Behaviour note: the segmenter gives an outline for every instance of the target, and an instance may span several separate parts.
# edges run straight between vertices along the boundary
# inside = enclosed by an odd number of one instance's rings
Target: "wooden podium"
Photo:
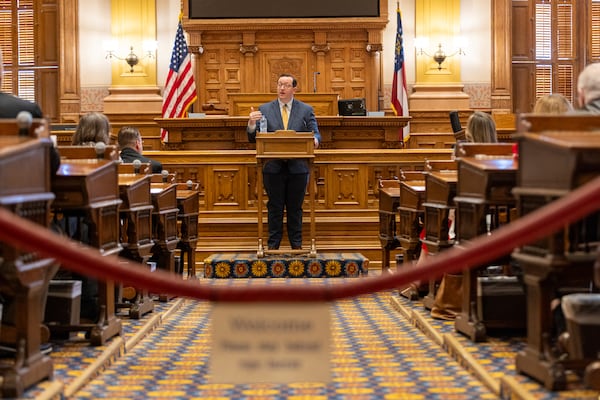
[[[263,221],[262,217],[263,203],[263,180],[262,171],[265,162],[272,159],[307,159],[309,163],[309,180],[308,185],[310,212],[310,234],[311,244],[309,253],[311,257],[316,257],[316,236],[315,213],[315,190],[314,173],[312,169],[314,157],[314,134],[311,132],[299,132],[287,130],[281,130],[273,133],[257,133],[256,138],[257,182],[257,203],[258,225],[258,247],[257,256],[262,257],[268,253],[275,254],[280,253],[292,253],[296,254],[305,253],[305,250],[265,250],[263,244]]]

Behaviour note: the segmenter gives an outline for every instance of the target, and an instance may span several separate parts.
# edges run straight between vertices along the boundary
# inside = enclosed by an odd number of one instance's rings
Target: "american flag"
[[[179,21],[168,74],[163,95],[162,118],[183,118],[188,109],[197,99],[196,88],[191,62],[191,58],[188,52],[181,21]],[[161,140],[168,143],[168,130],[161,129]]]
[[[407,88],[404,65],[403,32],[401,18],[401,13],[398,4],[397,9],[397,30],[395,46],[395,60],[393,81],[391,99],[391,105],[395,115],[400,116],[409,116]],[[408,123],[403,129],[400,139],[405,143],[408,139],[410,134]]]

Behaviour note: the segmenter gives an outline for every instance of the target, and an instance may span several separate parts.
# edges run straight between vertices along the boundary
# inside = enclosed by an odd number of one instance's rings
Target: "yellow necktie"
[[[284,129],[288,130],[287,129],[288,123],[288,116],[287,105],[285,104],[283,104],[282,109],[282,117]]]

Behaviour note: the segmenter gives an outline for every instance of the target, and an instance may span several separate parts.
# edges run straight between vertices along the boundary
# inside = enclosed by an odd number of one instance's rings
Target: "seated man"
[[[150,163],[151,165],[152,173],[161,173],[162,169],[162,164],[158,161],[147,158],[142,155],[143,147],[143,143],[142,138],[138,129],[131,126],[123,126],[118,133],[118,143],[120,150],[120,156],[123,162],[127,163],[131,163],[135,160],[139,160],[143,163]]]

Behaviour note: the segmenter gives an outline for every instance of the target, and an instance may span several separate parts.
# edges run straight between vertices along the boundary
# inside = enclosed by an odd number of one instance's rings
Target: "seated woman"
[[[72,145],[88,145],[93,146],[97,143],[101,142],[108,145],[110,141],[110,135],[111,127],[110,122],[107,116],[99,112],[91,112],[81,117],[81,118],[72,137]]]
[[[537,100],[532,113],[539,114],[563,114],[573,112],[574,108],[570,101],[566,97],[561,94],[557,93],[546,95],[541,97]]]

